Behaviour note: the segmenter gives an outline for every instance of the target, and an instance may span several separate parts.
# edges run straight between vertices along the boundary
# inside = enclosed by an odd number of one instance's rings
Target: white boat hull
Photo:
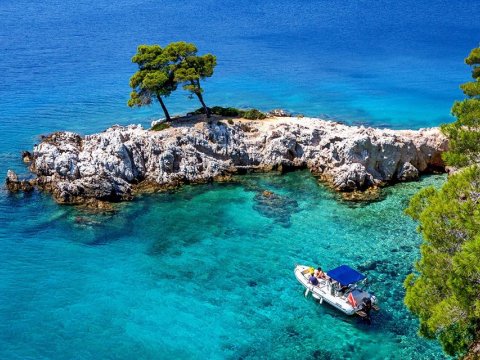
[[[341,311],[347,315],[353,315],[360,310],[360,305],[353,307],[348,301],[346,295],[342,295],[335,291],[331,282],[323,279],[319,279],[319,285],[312,285],[309,281],[310,272],[309,272],[310,266],[296,265],[294,272],[297,279],[306,289],[305,295],[312,294],[313,297],[321,302],[326,302]]]

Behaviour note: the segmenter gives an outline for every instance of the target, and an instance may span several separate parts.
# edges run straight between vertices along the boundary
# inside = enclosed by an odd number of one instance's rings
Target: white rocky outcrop
[[[135,188],[148,185],[158,188],[210,181],[233,174],[252,170],[263,171],[301,167],[307,168],[340,191],[361,190],[381,184],[416,179],[420,173],[444,167],[440,154],[447,149],[447,141],[436,128],[415,131],[405,130],[396,131],[352,126],[311,118],[292,118],[271,118],[257,121],[237,120],[232,124],[218,118],[210,122],[185,123],[179,122],[171,128],[158,132],[147,130],[135,125],[126,127],[114,126],[101,133],[90,135],[84,137],[70,132],[58,132],[44,138],[34,149],[31,169],[37,176],[37,184],[53,193],[58,201],[64,203],[78,203],[86,199],[113,201],[130,199]]]

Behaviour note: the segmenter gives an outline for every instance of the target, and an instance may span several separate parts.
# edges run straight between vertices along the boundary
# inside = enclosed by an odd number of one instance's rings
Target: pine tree
[[[465,64],[472,66],[472,76],[474,80],[461,85],[461,89],[468,98],[462,101],[455,102],[452,109],[452,114],[458,119],[450,124],[442,125],[441,130],[449,137],[449,151],[443,155],[447,164],[458,167],[465,166],[470,163],[478,163],[480,160],[479,156],[480,152],[480,47],[472,50],[468,57],[465,60]]]
[[[461,168],[457,173],[451,176],[440,190],[431,187],[423,189],[412,198],[406,213],[419,222],[419,230],[422,234],[421,257],[415,266],[415,272],[407,277],[404,284],[406,288],[405,304],[420,320],[420,334],[429,338],[437,338],[442,345],[445,352],[451,355],[462,356],[480,339],[480,155],[480,48],[475,48],[464,61],[473,68],[472,75],[475,81],[464,83],[461,87],[467,99],[453,103],[452,114],[457,117],[457,121],[442,126],[442,130],[449,139],[449,151],[443,155],[447,164]],[[480,358],[480,354],[471,354],[475,358]]]
[[[165,56],[165,51],[158,45],[142,45],[138,46],[136,55],[132,58],[132,62],[138,64],[139,70],[131,77],[129,85],[133,90],[130,95],[128,106],[132,107],[136,106],[139,107],[152,104],[151,103],[156,99],[160,104],[165,115],[167,121],[172,120],[162,98],[170,95],[178,87],[171,69],[171,65],[168,57]]]
[[[204,90],[201,86],[200,81],[212,76],[216,65],[216,58],[213,54],[208,54],[201,56],[197,55],[197,48],[193,43],[179,42],[169,44],[164,50],[172,64],[171,69],[174,74],[174,81],[183,84],[183,88],[191,93],[191,96],[195,95],[201,104],[207,117],[211,115],[210,110],[206,105],[203,98],[203,94]]]

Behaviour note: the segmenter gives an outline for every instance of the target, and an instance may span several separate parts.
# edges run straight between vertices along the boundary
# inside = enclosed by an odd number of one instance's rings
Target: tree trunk
[[[157,95],[157,99],[159,102],[162,108],[166,118],[166,121],[171,121],[171,119],[167,109],[160,95],[158,93]]]
[[[201,94],[202,93],[196,93],[197,96],[202,105],[202,106],[207,117],[208,118],[212,117],[211,116],[210,110],[206,105]]]
[[[203,99],[203,97],[200,91],[201,90],[199,81],[198,79],[196,83],[192,81],[191,83],[198,89],[198,92],[195,92],[195,93],[199,100],[202,106],[207,117],[208,118],[212,117],[211,116],[211,113],[209,108],[206,105]]]

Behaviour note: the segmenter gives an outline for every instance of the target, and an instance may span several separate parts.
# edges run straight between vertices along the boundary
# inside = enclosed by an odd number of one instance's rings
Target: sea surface
[[[236,183],[190,186],[173,193],[142,196],[133,202],[120,205],[117,214],[99,216],[56,205],[47,195],[38,194],[9,196],[1,202],[0,234],[4,238],[0,258],[0,358],[6,359],[323,359],[444,359],[438,344],[416,336],[418,321],[404,308],[402,283],[418,253],[419,238],[415,232],[416,224],[402,213],[408,198],[423,186],[441,184],[444,176],[429,176],[418,182],[399,185],[385,190],[383,201],[362,205],[342,202],[337,195],[320,185],[307,170],[281,175],[242,176]],[[304,289],[293,274],[294,264],[309,264],[330,269],[342,264],[348,264],[364,272],[370,278],[370,288],[380,300],[381,312],[374,314],[371,326],[354,317],[347,317],[329,306],[304,297]],[[262,195],[263,190],[273,191],[276,201],[270,201]]]
[[[439,345],[416,336],[417,322],[404,308],[402,281],[419,255],[416,225],[402,213],[410,195],[427,184],[440,185],[445,179],[436,176],[386,189],[382,201],[360,206],[344,203],[304,171],[281,176],[269,175],[243,178],[236,183],[187,187],[177,192],[145,196],[119,207],[115,215],[95,215],[56,205],[48,195],[37,193],[12,195],[0,188],[0,359],[182,358],[395,359],[443,359]],[[453,101],[463,99],[458,86],[471,75],[463,60],[480,39],[480,1],[320,1],[270,0],[254,2],[245,0],[203,1],[0,0],[0,175],[12,168],[23,176],[29,173],[19,156],[22,150],[31,150],[40,135],[57,130],[70,130],[86,134],[102,130],[113,124],[140,123],[146,127],[162,115],[159,106],[131,110],[125,105],[130,91],[128,81],[135,68],[130,61],[137,45],[185,40],[197,43],[200,53],[212,52],[219,60],[214,76],[204,83],[206,104],[262,109],[283,108],[296,113],[369,126],[415,129],[452,121],[449,111]],[[371,284],[383,306],[370,327],[305,298],[292,273],[295,263],[320,264],[326,269],[345,263],[364,269],[372,279]],[[200,106],[180,90],[165,101],[172,114],[183,114]],[[259,194],[267,188],[282,196],[280,201],[268,205]]]

